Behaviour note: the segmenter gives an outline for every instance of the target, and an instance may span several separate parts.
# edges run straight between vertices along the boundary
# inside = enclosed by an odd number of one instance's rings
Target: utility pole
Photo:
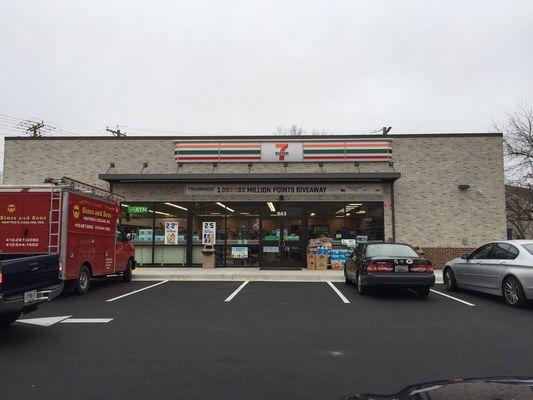
[[[44,121],[39,122],[41,123],[35,123],[31,125],[26,129],[31,137],[34,138],[38,138],[42,136],[40,130],[40,129],[44,127]]]
[[[113,136],[120,137],[125,137],[126,135],[126,133],[122,132],[121,131],[117,125],[117,129],[115,130],[110,129],[107,127],[106,126],[106,131],[111,132]]]

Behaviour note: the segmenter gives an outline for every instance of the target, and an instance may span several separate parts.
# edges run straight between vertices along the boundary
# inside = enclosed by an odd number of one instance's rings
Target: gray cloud
[[[38,116],[58,123],[61,127],[86,134],[100,132],[108,124],[126,124],[131,133],[148,133],[138,128],[166,129],[195,133],[271,133],[276,126],[297,124],[309,129],[322,129],[342,133],[365,133],[387,123],[397,133],[464,131],[485,131],[497,120],[521,102],[533,102],[533,5],[531,1],[394,0],[344,1],[97,1],[85,2],[61,1],[5,1],[0,16],[0,112],[11,115]]]

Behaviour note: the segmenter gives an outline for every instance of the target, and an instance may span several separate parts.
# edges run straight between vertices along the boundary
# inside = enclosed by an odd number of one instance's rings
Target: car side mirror
[[[469,254],[467,253],[468,254],[463,254],[461,257],[461,259],[468,260],[468,258]]]

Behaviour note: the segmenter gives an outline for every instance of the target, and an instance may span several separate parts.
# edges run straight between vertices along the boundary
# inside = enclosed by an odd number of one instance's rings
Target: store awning
[[[401,178],[400,172],[383,172],[381,173],[283,173],[239,174],[225,174],[221,173],[201,174],[100,174],[98,179],[114,183],[120,182],[127,183],[144,182],[142,183],[156,182],[179,183],[204,182],[231,182],[235,183],[242,182],[342,182],[391,182]]]

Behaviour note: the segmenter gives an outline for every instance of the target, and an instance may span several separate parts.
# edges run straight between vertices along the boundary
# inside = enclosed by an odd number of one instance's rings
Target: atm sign
[[[139,214],[148,213],[148,207],[146,206],[128,206],[127,209],[128,213],[131,214]]]

